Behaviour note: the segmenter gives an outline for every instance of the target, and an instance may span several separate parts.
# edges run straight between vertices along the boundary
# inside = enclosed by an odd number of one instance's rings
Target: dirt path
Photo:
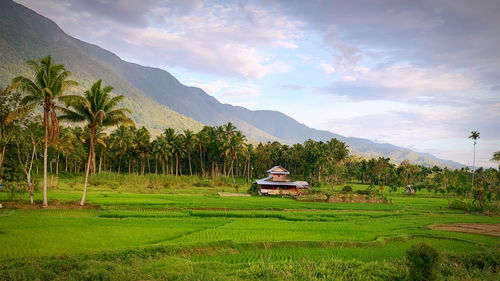
[[[432,225],[430,228],[432,229],[458,232],[480,234],[490,236],[500,237],[500,224],[483,224],[461,223],[457,223],[453,224],[446,224]]]

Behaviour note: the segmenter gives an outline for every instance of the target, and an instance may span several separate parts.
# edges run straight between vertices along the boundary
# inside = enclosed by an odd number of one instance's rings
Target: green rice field
[[[7,192],[0,192],[0,200],[5,206],[0,211],[0,280],[50,279],[67,280],[341,280],[401,280],[406,278],[405,253],[410,246],[423,242],[436,248],[445,258],[441,270],[441,277],[446,280],[498,280],[500,237],[430,229],[430,225],[455,223],[500,224],[500,216],[448,210],[448,199],[423,192],[414,196],[404,196],[401,191],[387,194],[393,204],[334,203],[297,201],[293,198],[269,197],[226,197],[217,195],[218,191],[235,192],[231,186],[205,187],[201,186],[161,187],[152,190],[137,183],[137,190],[130,186],[120,184],[117,188],[105,181],[91,185],[88,196],[89,206],[83,209],[76,208],[81,186],[78,178],[60,178],[59,188],[49,190],[49,209],[27,208],[27,195],[18,195],[13,202]],[[41,193],[37,193],[35,199],[40,200]]]

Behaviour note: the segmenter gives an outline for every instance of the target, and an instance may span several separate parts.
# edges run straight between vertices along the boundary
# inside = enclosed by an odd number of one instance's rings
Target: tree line
[[[223,176],[245,178],[248,182],[266,176],[266,170],[275,165],[281,165],[290,171],[292,178],[306,180],[315,186],[331,186],[354,181],[394,189],[401,186],[413,185],[417,188],[426,188],[437,193],[453,193],[465,196],[473,196],[481,201],[498,198],[499,172],[493,168],[472,170],[465,168],[457,170],[419,165],[404,161],[399,164],[391,163],[390,158],[364,159],[349,154],[349,146],[335,138],[325,142],[308,140],[301,144],[290,145],[273,142],[253,144],[231,123],[219,126],[205,126],[198,132],[187,130],[177,132],[169,127],[154,138],[146,127],[137,128],[129,117],[130,109],[119,107],[124,96],[111,94],[113,87],[103,85],[101,80],[96,81],[92,86],[81,94],[75,94],[78,83],[69,79],[70,73],[63,65],[54,63],[49,55],[37,61],[27,62],[34,72],[32,77],[15,77],[9,86],[0,89],[0,175],[3,182],[23,184],[29,192],[32,203],[35,184],[32,175],[33,170],[37,175],[43,170],[43,205],[47,206],[48,174],[85,172],[84,188],[80,204],[84,205],[89,176],[105,171],[121,174],[131,174],[194,175],[207,178]],[[500,160],[498,151],[493,158]],[[63,126],[58,121],[65,121]]]

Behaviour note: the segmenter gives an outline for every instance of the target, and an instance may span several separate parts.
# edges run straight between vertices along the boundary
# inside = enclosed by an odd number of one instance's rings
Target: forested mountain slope
[[[22,6],[10,1],[0,1],[0,83],[5,86],[14,77],[20,75],[31,75],[30,69],[25,64],[26,60],[39,58],[51,54],[56,62],[63,63],[72,74],[72,79],[77,81],[81,84],[80,91],[87,88],[98,79],[102,78],[104,84],[114,86],[114,93],[124,95],[128,98],[124,101],[124,105],[132,110],[132,117],[136,124],[150,128],[153,132],[158,133],[166,127],[172,127],[178,130],[186,129],[199,130],[203,125],[196,121],[180,114],[156,102],[133,85],[118,75],[108,67],[100,62],[88,56],[77,47],[86,44],[95,48],[99,47],[88,44],[71,37],[63,32],[55,23]]]

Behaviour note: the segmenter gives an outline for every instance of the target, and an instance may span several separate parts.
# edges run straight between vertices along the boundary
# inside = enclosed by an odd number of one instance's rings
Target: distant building
[[[300,195],[301,191],[309,188],[309,184],[305,181],[291,181],[288,177],[289,171],[280,166],[276,166],[266,171],[270,175],[264,179],[256,180],[254,184],[257,184],[259,191],[259,195]]]

